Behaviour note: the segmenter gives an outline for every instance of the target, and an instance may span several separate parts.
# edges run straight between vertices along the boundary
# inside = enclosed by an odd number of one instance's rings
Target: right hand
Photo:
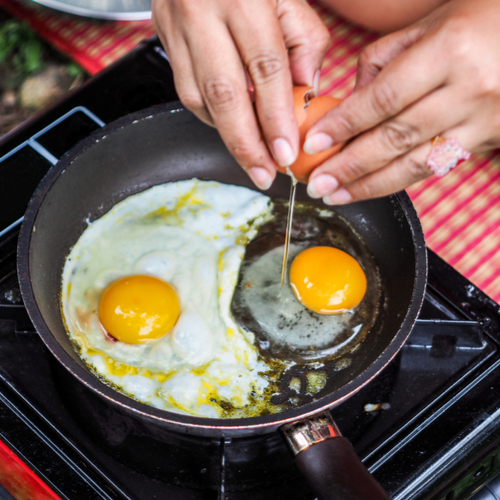
[[[304,148],[310,153],[316,153],[337,144],[349,141],[342,151],[327,160],[313,171],[309,177],[308,192],[312,198],[322,198],[326,204],[341,204],[390,195],[434,174],[428,162],[434,138],[438,135],[445,139],[455,139],[466,152],[479,153],[500,147],[500,60],[497,55],[500,44],[500,2],[496,0],[450,0],[424,18],[409,27],[379,39],[365,49],[359,59],[357,82],[354,92],[337,107],[327,113],[308,131]]]
[[[270,187],[276,174],[276,163],[286,167],[294,162],[299,150],[298,126],[293,111],[292,84],[318,86],[320,67],[329,43],[328,31],[317,14],[304,0],[166,0],[153,0],[152,8],[154,24],[172,66],[177,93],[184,105],[206,123],[216,127],[229,150],[257,186],[264,190]],[[253,84],[255,95],[255,108],[248,87]]]

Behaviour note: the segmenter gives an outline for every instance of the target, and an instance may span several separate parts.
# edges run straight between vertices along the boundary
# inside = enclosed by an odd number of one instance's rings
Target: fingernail
[[[328,174],[322,174],[310,180],[307,186],[307,193],[311,198],[316,199],[324,197],[328,193],[334,190],[338,187],[338,181],[332,176]]]
[[[308,154],[315,154],[324,151],[328,149],[333,146],[333,141],[331,137],[324,133],[318,133],[306,139],[303,148],[304,152]]]
[[[321,75],[321,71],[319,70],[318,69],[315,73],[313,80],[313,89],[315,96],[318,96],[319,92],[320,79]]]
[[[270,173],[266,169],[259,167],[254,167],[246,171],[256,186],[262,190],[266,190],[270,188],[272,183],[273,179]]]
[[[291,165],[296,159],[296,158],[288,141],[282,138],[277,138],[279,139],[274,140],[272,144],[275,158],[277,162],[280,166],[286,167]]]
[[[352,196],[347,190],[342,188],[330,195],[323,198],[323,202],[328,205],[340,205],[348,203],[352,200]]]

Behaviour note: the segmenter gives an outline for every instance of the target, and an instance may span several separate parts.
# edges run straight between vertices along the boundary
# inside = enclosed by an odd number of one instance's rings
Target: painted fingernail
[[[315,96],[318,96],[319,92],[320,79],[321,75],[321,71],[319,70],[318,69],[315,73],[313,80],[313,89]]]
[[[276,160],[279,165],[284,167],[289,166],[296,160],[296,158],[288,141],[282,138],[277,138],[279,139],[274,140],[272,144],[274,155]]]
[[[315,154],[324,151],[328,149],[333,146],[333,141],[331,137],[324,133],[317,133],[306,140],[303,147],[304,152],[308,154]]]
[[[266,190],[270,188],[273,181],[271,174],[265,169],[260,167],[254,167],[246,171],[256,186],[261,189]]]
[[[328,174],[322,174],[310,180],[307,187],[307,192],[310,197],[314,199],[322,198],[328,193],[334,190],[338,187],[338,181],[332,176]]]
[[[342,188],[330,195],[323,198],[323,202],[328,205],[340,205],[348,203],[352,200],[352,196],[347,190]]]

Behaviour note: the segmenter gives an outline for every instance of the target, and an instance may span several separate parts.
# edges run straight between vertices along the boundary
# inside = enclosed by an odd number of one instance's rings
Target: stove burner
[[[156,498],[183,499],[310,499],[315,498],[297,471],[280,435],[216,440],[173,434],[140,424],[110,408],[80,384],[54,360],[34,331],[22,303],[17,284],[16,251],[18,228],[32,192],[47,170],[77,142],[104,124],[136,110],[176,99],[171,72],[157,41],[151,40],[109,69],[99,74],[81,89],[0,141],[0,404],[0,439],[19,455],[60,497],[69,499],[94,498],[144,500]],[[500,469],[500,395],[496,389],[500,380],[500,308],[429,250],[429,283],[420,319],[401,353],[375,380],[332,412],[343,434],[349,438],[367,466],[394,499],[463,500]]]

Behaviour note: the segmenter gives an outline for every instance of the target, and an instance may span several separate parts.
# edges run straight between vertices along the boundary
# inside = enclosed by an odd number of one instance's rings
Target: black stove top
[[[102,125],[134,111],[176,99],[171,70],[158,42],[153,38],[58,103],[0,140],[0,439],[63,499],[235,499],[314,499],[313,495],[298,473],[279,433],[262,439],[201,440],[186,451],[174,438],[165,440],[153,436],[135,435],[132,429],[112,429],[113,419],[105,412],[110,426],[97,425],[68,394],[76,392],[85,401],[85,388],[71,388],[73,379],[59,368],[30,323],[20,297],[16,272],[16,246],[19,226],[29,198],[46,171],[77,142]],[[500,470],[500,327],[500,307],[429,250],[429,281],[424,306],[416,326],[401,353],[379,377],[332,412],[339,427],[350,440],[370,470],[394,499],[464,500]],[[142,464],[139,452],[134,460],[134,448],[142,440],[151,440],[152,458]],[[207,457],[209,467],[193,471],[190,458],[196,453]]]

